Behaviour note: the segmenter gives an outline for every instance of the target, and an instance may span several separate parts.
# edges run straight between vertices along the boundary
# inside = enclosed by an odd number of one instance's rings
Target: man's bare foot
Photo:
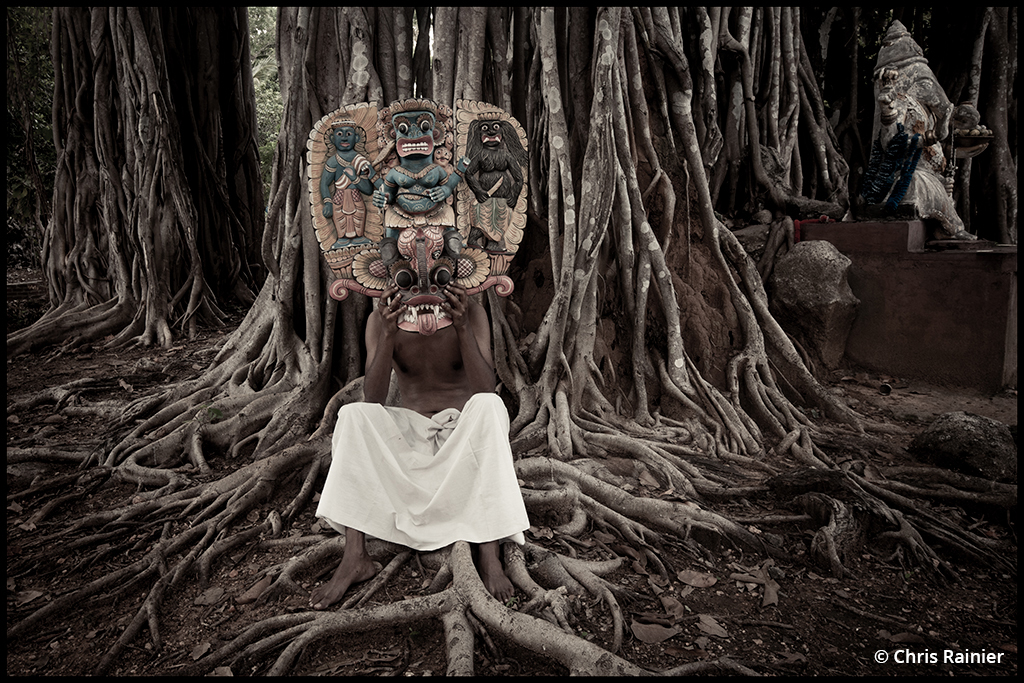
[[[315,610],[321,610],[326,609],[340,600],[352,585],[372,578],[377,572],[377,566],[368,558],[349,561],[347,555],[341,562],[328,582],[314,589],[310,599],[310,607]]]
[[[515,588],[505,573],[500,558],[498,541],[478,544],[478,571],[486,589],[499,601],[504,603],[511,599],[515,596]]]
[[[315,610],[322,610],[339,601],[352,585],[372,578],[378,572],[378,567],[365,552],[365,540],[363,534],[350,528],[346,535],[346,547],[342,560],[329,581],[325,584],[314,589],[310,599],[310,607]]]

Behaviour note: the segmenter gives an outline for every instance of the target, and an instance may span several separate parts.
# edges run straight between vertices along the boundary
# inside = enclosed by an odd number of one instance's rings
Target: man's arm
[[[367,357],[364,378],[364,401],[383,404],[387,399],[392,369],[395,339],[398,328],[397,323],[406,306],[401,303],[400,297],[393,296],[397,291],[397,287],[393,286],[383,292],[380,304],[371,313],[367,322],[365,334]]]
[[[458,335],[459,345],[467,380],[474,393],[492,393],[495,386],[495,376],[490,341],[490,327],[484,308],[470,299],[463,288],[452,284],[446,292],[449,301],[444,306],[453,321],[453,325]]]

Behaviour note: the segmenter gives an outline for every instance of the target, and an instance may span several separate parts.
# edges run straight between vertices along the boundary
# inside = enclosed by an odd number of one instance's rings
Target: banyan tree
[[[339,405],[361,398],[362,334],[370,303],[359,293],[338,301],[328,293],[335,276],[325,258],[311,213],[308,147],[317,122],[340,107],[365,103],[381,107],[417,96],[454,109],[460,101],[487,102],[518,120],[529,148],[524,233],[508,272],[513,292],[480,294],[489,313],[500,394],[510,411],[516,467],[531,520],[567,541],[599,529],[647,559],[650,572],[669,575],[668,544],[696,558],[727,544],[764,558],[783,557],[784,549],[723,511],[728,502],[778,500],[815,523],[811,555],[824,571],[844,575],[843,551],[869,528],[877,551],[943,576],[951,553],[1006,568],[992,544],[920,507],[930,484],[874,480],[839,467],[827,444],[838,434],[870,439],[875,429],[821,384],[770,312],[760,270],[723,222],[727,214],[768,212],[775,246],[784,245],[795,217],[845,214],[851,203],[851,163],[826,109],[815,62],[821,57],[798,8],[282,8],[276,27],[283,114],[268,198],[260,197],[244,12],[228,9],[60,9],[54,13],[55,120],[60,158],[46,262],[54,309],[34,327],[8,340],[8,355],[60,337],[95,343],[164,343],[193,325],[218,323],[232,302],[250,309],[201,375],[139,399],[123,414],[110,448],[82,463],[92,474],[128,491],[119,507],[83,515],[25,562],[44,562],[72,538],[76,554],[123,552],[123,564],[9,627],[8,639],[129,585],[146,593],[135,618],[110,646],[98,669],[109,672],[139,641],[161,646],[161,605],[182,582],[208,582],[227,554],[286,539],[297,515],[310,509],[330,461],[330,435]],[[336,633],[441,618],[447,635],[449,673],[472,672],[473,623],[580,673],[639,673],[641,667],[620,657],[622,592],[604,578],[623,558],[573,554],[533,540],[506,550],[505,564],[527,607],[511,610],[484,592],[464,542],[426,559],[439,569],[431,592],[404,601],[349,604],[339,611],[285,613],[255,624],[183,671],[200,674],[241,661],[266,663],[273,674],[291,671],[309,645]],[[338,561],[343,539],[329,534],[301,537],[289,561],[262,568],[264,602],[294,591],[317,566]],[[603,646],[578,637],[572,626],[571,592],[591,594],[614,616],[615,632]],[[393,560],[374,587],[410,555],[399,548],[382,548]],[[626,484],[640,474],[660,495]]]

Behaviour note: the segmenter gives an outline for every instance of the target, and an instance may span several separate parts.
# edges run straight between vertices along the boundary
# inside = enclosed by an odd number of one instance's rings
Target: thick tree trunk
[[[193,333],[197,324],[220,324],[227,318],[226,305],[251,305],[258,280],[256,238],[263,219],[246,14],[240,9],[60,8],[54,11],[53,54],[55,67],[54,126],[58,157],[52,216],[44,236],[43,260],[52,308],[40,321],[8,338],[8,356],[51,344],[75,345],[111,336],[110,344],[137,342],[170,346],[174,328]]]
[[[1016,95],[1015,91],[1017,46],[1015,28],[1017,20],[1017,8],[1001,7],[991,9],[986,56],[992,61],[985,73],[993,78],[988,88],[988,95],[982,107],[994,136],[987,158],[983,158],[985,170],[981,178],[983,185],[995,195],[991,202],[993,210],[990,215],[994,225],[979,227],[978,235],[1003,243],[1017,244],[1018,185],[1016,148],[1011,147],[1017,135],[1016,124]]]

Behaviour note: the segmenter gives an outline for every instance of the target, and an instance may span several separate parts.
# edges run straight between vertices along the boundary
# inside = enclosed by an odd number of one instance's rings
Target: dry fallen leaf
[[[688,649],[686,647],[682,647],[670,644],[664,648],[664,653],[673,657],[691,659],[701,659],[707,657],[708,653],[699,647],[692,647]]]
[[[199,606],[207,606],[217,604],[225,594],[224,589],[219,587],[212,587],[196,598],[193,604]]]
[[[241,604],[248,604],[256,601],[271,584],[272,580],[270,576],[264,576],[255,584],[242,594],[236,598],[236,603]]]
[[[639,479],[642,484],[650,488],[655,489],[660,488],[660,483],[644,468],[639,474]]]
[[[205,655],[210,651],[211,647],[210,642],[202,642],[193,649],[191,653],[191,657],[193,661],[196,661]]]
[[[789,664],[800,662],[807,663],[807,657],[800,653],[782,652],[783,659],[776,663]]]
[[[711,574],[702,573],[691,570],[681,570],[677,575],[680,581],[688,585],[700,588],[710,587],[717,583],[717,579]]]
[[[648,574],[649,581],[656,593],[660,593],[665,588],[669,585],[669,579],[658,574],[652,575]]]
[[[764,562],[758,569],[758,576],[762,578],[764,582],[764,591],[762,603],[762,607],[766,607],[770,605],[778,605],[779,599],[778,595],[779,585],[768,570],[773,566],[774,562],[770,559]]]
[[[728,638],[729,634],[714,618],[707,615],[699,615],[699,620],[697,624],[698,628],[703,632],[711,635],[723,638]]]
[[[646,562],[646,557],[638,550],[630,546],[623,544],[615,544],[610,546],[611,549],[618,554],[627,556],[639,562]]]
[[[44,592],[35,590],[27,590],[16,593],[15,598],[16,605],[20,607],[44,595]]]
[[[662,605],[666,613],[671,617],[677,619],[683,618],[686,614],[686,609],[676,598],[669,596],[661,596],[660,599]]]
[[[779,601],[778,594],[779,585],[775,580],[768,577],[764,586],[764,593],[762,603],[762,608],[771,605],[777,605]]]
[[[631,629],[635,637],[639,640],[647,644],[660,643],[680,633],[679,627],[667,627],[655,624],[647,624],[634,621],[631,622]]]

